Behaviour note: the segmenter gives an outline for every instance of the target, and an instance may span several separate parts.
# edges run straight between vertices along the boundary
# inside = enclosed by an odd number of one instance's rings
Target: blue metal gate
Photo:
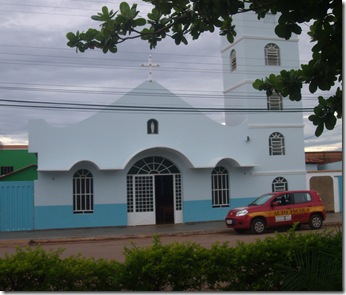
[[[341,176],[337,176],[338,180],[339,194],[339,212],[343,212],[343,177]]]
[[[34,181],[12,181],[10,182],[0,182],[0,231],[10,231],[31,230],[33,229],[34,195]]]

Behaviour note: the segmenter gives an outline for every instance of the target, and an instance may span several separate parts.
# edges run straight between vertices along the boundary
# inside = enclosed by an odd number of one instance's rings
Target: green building
[[[28,153],[28,145],[0,145],[0,181],[32,181],[37,179],[37,159],[35,153]]]

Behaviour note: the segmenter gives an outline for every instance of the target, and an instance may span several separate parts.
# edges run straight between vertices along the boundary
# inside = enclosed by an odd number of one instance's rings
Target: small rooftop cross
[[[159,67],[159,65],[157,64],[153,64],[152,62],[151,55],[149,55],[148,59],[148,63],[146,64],[141,64],[142,67],[148,67],[149,69],[149,80],[151,83],[152,79],[152,67]]]

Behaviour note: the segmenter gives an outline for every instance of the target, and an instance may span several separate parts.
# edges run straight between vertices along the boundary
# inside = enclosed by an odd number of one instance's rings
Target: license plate
[[[226,222],[228,225],[232,225],[233,224],[233,220],[226,220]]]

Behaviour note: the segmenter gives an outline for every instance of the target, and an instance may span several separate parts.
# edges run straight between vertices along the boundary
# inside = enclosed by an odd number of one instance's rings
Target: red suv
[[[326,217],[325,209],[317,192],[310,190],[301,190],[299,191],[285,191],[268,193],[259,197],[247,206],[233,209],[229,211],[225,219],[226,225],[228,228],[232,228],[239,233],[244,232],[249,229],[254,233],[259,234],[263,233],[266,228],[270,228],[290,225],[296,222],[303,224],[308,224],[313,229],[318,229],[322,227],[322,224]]]

